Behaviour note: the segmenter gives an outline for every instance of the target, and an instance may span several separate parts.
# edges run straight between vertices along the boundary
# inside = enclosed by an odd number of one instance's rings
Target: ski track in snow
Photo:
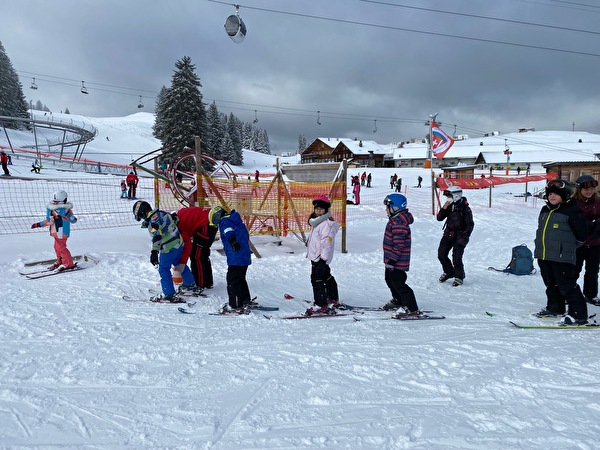
[[[431,214],[429,189],[408,191],[409,207],[415,216],[411,270],[408,279],[421,307],[446,316],[445,320],[410,323],[381,319],[390,313],[366,312],[357,323],[351,316],[317,320],[285,321],[278,318],[303,311],[312,295],[304,245],[294,237],[284,239],[284,245],[276,246],[257,240],[263,259],[255,259],[247,274],[251,292],[265,306],[280,306],[269,321],[256,312],[244,317],[208,316],[226,301],[224,257],[214,250],[215,287],[197,301],[197,315],[180,315],[175,305],[149,303],[146,299],[159,289],[158,274],[148,261],[150,243],[146,232],[138,228],[85,232],[75,229],[69,245],[76,254],[89,253],[100,261],[94,268],[39,280],[26,280],[17,273],[25,260],[52,257],[52,243],[46,233],[10,237],[19,250],[0,258],[5,287],[0,294],[0,447],[46,449],[93,448],[216,448],[220,449],[309,448],[421,449],[596,448],[600,430],[600,363],[595,352],[598,334],[574,331],[517,330],[508,321],[537,322],[529,315],[545,305],[544,287],[539,275],[516,277],[489,271],[488,266],[505,267],[512,247],[525,242],[532,249],[539,204],[526,204],[496,187],[493,208],[487,208],[488,190],[465,192],[475,213],[475,231],[465,254],[467,278],[460,289],[436,282],[440,272],[436,254],[442,226]],[[349,253],[335,255],[332,267],[343,301],[356,305],[378,305],[390,299],[383,278],[381,242],[386,219],[380,203],[388,190],[375,188],[364,193],[364,219],[348,225]],[[399,169],[404,179],[416,178],[419,171]],[[291,293],[296,298],[284,300],[283,293]],[[374,179],[389,179],[386,171]],[[590,314],[600,310],[590,305]]]

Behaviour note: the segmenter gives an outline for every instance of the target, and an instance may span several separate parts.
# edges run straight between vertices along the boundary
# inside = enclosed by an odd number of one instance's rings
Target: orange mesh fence
[[[235,209],[242,217],[251,234],[274,234],[285,235],[290,232],[297,233],[305,232],[308,228],[307,219],[313,211],[312,199],[319,194],[328,194],[332,202],[332,215],[341,225],[345,225],[344,208],[346,199],[344,183],[328,183],[272,182],[239,180],[233,180],[222,178],[203,179],[198,190],[193,183],[179,184],[179,191],[174,194],[169,184],[163,181],[157,182],[157,196],[161,210],[177,209],[182,206],[180,200],[183,194],[203,207],[222,206],[228,210]]]

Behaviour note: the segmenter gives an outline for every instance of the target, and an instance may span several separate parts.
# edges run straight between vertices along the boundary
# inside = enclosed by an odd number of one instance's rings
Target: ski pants
[[[583,293],[585,297],[592,299],[598,296],[598,276],[600,265],[600,246],[593,246],[589,247],[584,245],[577,249],[576,254],[577,258],[576,267],[576,278],[578,279],[585,262],[585,269],[583,283]]]
[[[330,266],[325,261],[320,258],[317,262],[311,261],[311,282],[313,289],[314,301],[315,305],[322,307],[326,307],[329,302],[336,302],[339,300],[337,283],[335,279],[331,274]]]
[[[209,288],[213,286],[213,279],[212,266],[210,258],[210,248],[199,246],[195,244],[192,244],[190,259],[191,270],[197,286],[204,288]]]
[[[229,302],[229,306],[233,308],[240,308],[247,304],[249,304],[251,300],[249,289],[246,279],[246,275],[248,266],[236,266],[230,265],[228,269],[226,277]]]
[[[540,268],[540,273],[546,287],[547,305],[547,310],[559,315],[565,313],[565,300],[568,305],[568,314],[577,319],[587,319],[587,304],[585,299],[577,282],[576,267],[572,264],[538,259],[538,264]]]
[[[57,264],[62,264],[67,267],[71,267],[73,265],[73,261],[72,256],[70,252],[67,247],[67,241],[68,237],[63,234],[63,236],[59,238],[59,237],[53,234],[54,240],[54,248],[57,259]]]
[[[183,245],[177,249],[174,249],[167,253],[159,253],[159,265],[158,269],[160,277],[163,294],[167,295],[171,295],[175,293],[175,289],[172,276],[171,267],[176,267],[182,276],[183,284],[190,286],[195,284],[194,278],[189,268],[184,264],[180,264],[181,255],[183,251]]]
[[[391,268],[385,268],[385,281],[391,292],[393,298],[392,302],[400,305],[408,309],[408,311],[413,312],[418,310],[418,306],[416,300],[413,290],[406,284],[407,277],[407,273],[402,270]]]
[[[136,187],[135,183],[129,183],[128,186],[128,198],[136,198]]]
[[[462,280],[465,278],[465,274],[463,260],[463,256],[465,248],[465,245],[461,245],[458,241],[444,235],[441,239],[438,249],[438,259],[441,263],[443,272],[451,277],[458,278]],[[452,250],[452,261],[447,257]]]

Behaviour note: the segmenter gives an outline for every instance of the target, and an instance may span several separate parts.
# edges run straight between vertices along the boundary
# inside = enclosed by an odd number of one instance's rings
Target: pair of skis
[[[25,263],[23,268],[19,270],[20,275],[21,275],[28,279],[38,279],[61,274],[82,270],[93,266],[97,264],[97,260],[88,255],[78,255],[73,257],[74,266],[70,268],[59,270],[61,269],[51,267],[57,260],[50,260],[36,261]]]

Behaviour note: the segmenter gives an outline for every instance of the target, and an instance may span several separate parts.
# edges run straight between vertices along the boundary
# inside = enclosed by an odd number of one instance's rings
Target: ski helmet
[[[399,212],[407,209],[407,200],[404,195],[397,193],[393,193],[395,194],[390,194],[385,197],[383,204],[389,207],[391,214],[394,215]]]
[[[567,201],[571,195],[571,190],[567,182],[561,179],[556,179],[548,182],[545,189],[546,199],[550,193],[554,193],[560,196],[563,202]]]
[[[318,194],[312,201],[313,206],[315,207],[319,207],[325,209],[325,211],[328,211],[331,205],[331,202],[328,196],[323,194]]]
[[[223,216],[227,213],[225,211],[222,207],[218,206],[214,206],[209,212],[209,223],[214,226],[218,225]]]
[[[589,175],[583,175],[578,178],[577,178],[576,182],[577,188],[581,189],[584,188],[594,188],[598,186],[598,181],[591,176]]]
[[[54,193],[52,201],[55,203],[66,203],[67,201],[67,193],[63,190],[61,190]]]
[[[459,201],[462,197],[462,190],[460,187],[456,186],[449,186],[443,191],[443,195],[447,197],[452,197],[452,201],[455,202]]]
[[[152,208],[148,202],[144,201],[138,201],[134,204],[133,209],[134,218],[138,221],[138,222],[147,218],[148,214],[152,211]]]

